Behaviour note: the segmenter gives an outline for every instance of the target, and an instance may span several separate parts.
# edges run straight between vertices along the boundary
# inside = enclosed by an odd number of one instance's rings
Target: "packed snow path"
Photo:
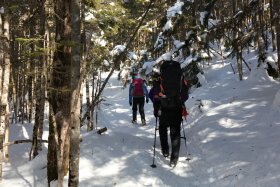
[[[279,83],[269,78],[263,69],[252,68],[251,74],[242,81],[238,81],[238,75],[233,74],[229,64],[225,65],[213,65],[207,72],[203,86],[193,91],[186,104],[190,115],[184,125],[187,138],[188,151],[192,160],[186,161],[186,150],[182,139],[179,162],[175,168],[169,168],[169,160],[161,156],[159,136],[157,131],[155,168],[150,167],[153,157],[153,151],[155,120],[153,114],[152,103],[145,104],[145,109],[147,125],[143,126],[131,124],[131,109],[128,103],[128,88],[123,89],[117,79],[117,74],[114,74],[106,88],[104,96],[105,101],[101,106],[101,110],[98,114],[98,128],[107,127],[107,131],[101,135],[91,132],[86,132],[86,127],[81,128],[82,137],[80,163],[80,187],[109,187],[113,186],[128,187],[142,187],[146,186],[155,187],[174,186],[183,187],[232,187],[236,186],[261,187],[280,187],[280,114],[280,100]],[[28,186],[47,186],[46,175],[46,146],[38,157],[29,163],[28,156],[30,145],[25,145],[14,145],[10,147],[11,155],[11,164],[4,164],[2,186],[15,186],[19,187]],[[32,125],[13,124],[11,128],[11,139],[31,138],[32,134]],[[67,176],[63,184],[67,187]],[[48,138],[46,133],[44,138]]]

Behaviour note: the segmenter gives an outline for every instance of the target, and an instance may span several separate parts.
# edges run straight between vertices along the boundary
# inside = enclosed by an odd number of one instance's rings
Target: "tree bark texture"
[[[274,11],[275,10],[274,14],[275,20],[276,33],[277,49],[277,55],[278,57],[277,62],[278,70],[278,74],[280,74],[280,12],[279,7],[280,9],[280,4],[279,0],[274,0],[273,3],[274,9],[275,7]]]
[[[0,110],[0,163],[1,161],[0,170],[0,178],[2,178],[2,165],[3,145],[3,141],[5,130],[6,127],[9,126],[9,115],[10,115],[9,111],[8,94],[9,90],[10,70],[10,45],[9,41],[10,37],[9,31],[10,27],[10,17],[8,13],[7,13],[3,15],[1,13],[1,22],[2,22],[0,31],[1,31],[0,35],[1,39],[0,41],[5,50],[4,53],[1,65],[3,70],[3,74],[2,85],[1,95]]]
[[[36,99],[35,104],[35,122],[33,130],[33,141],[31,153],[33,151],[32,157],[34,158],[38,155],[38,151],[41,150],[41,145],[40,141],[37,141],[42,139],[42,133],[44,116],[45,96],[45,62],[45,55],[42,54],[36,57],[38,61],[36,64],[36,74],[35,95]],[[43,5],[39,7],[40,9],[40,18],[37,25],[39,25],[39,29],[38,31],[40,36],[44,36],[45,32],[45,14],[44,5],[42,4]],[[39,44],[39,48],[44,48],[44,43],[43,41],[39,41],[38,46]]]
[[[86,110],[87,114],[87,131],[92,131],[93,129],[93,124],[90,109],[90,104],[89,89],[89,79],[90,78],[86,77],[86,99],[87,107],[86,105],[87,111]]]
[[[69,176],[68,187],[75,187],[79,186],[79,171],[80,141],[80,112],[81,104],[80,95],[81,79],[80,75],[81,47],[81,35],[80,28],[81,30],[80,11],[80,0],[71,0],[71,24],[72,28],[71,41],[73,42],[71,54],[71,94],[72,92],[71,101],[71,109],[70,132],[70,155],[69,172]]]
[[[269,0],[270,16],[271,33],[272,41],[272,48],[274,52],[276,49],[275,29],[274,13],[275,12],[274,8],[275,9],[273,5],[273,0]]]
[[[54,113],[55,121],[54,131],[57,142],[56,149],[58,176],[58,187],[62,187],[63,183],[63,177],[67,174],[68,170],[69,158],[69,139],[70,141],[69,131],[70,119],[71,95],[71,45],[74,45],[71,42],[71,2],[62,0],[58,0],[55,2],[56,22],[56,36],[55,40],[57,44],[54,54],[53,69],[52,68],[50,91],[50,103],[52,107]]]
[[[58,141],[55,135],[56,134],[55,131],[56,131],[55,127],[56,127],[54,115],[51,104],[49,107],[49,128],[48,145],[47,164],[47,173],[48,183],[50,186],[50,182],[58,179],[58,173],[57,156],[57,151]]]

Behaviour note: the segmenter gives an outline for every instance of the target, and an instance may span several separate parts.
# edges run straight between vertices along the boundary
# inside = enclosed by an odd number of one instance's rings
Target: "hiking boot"
[[[174,167],[172,168],[176,167],[178,160],[178,158],[173,158],[175,157],[172,158],[171,156],[170,163],[170,167]]]
[[[133,120],[131,121],[133,124],[137,124],[137,120]]]
[[[174,168],[175,166],[176,168],[177,162],[176,160],[172,160],[171,162],[170,160],[170,167]]]
[[[169,156],[169,150],[167,148],[166,150],[162,150],[162,154],[165,158]]]
[[[142,119],[142,126],[145,126],[146,124],[146,120],[144,119]]]

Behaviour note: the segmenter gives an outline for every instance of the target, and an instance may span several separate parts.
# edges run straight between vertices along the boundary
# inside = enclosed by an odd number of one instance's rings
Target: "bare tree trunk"
[[[18,98],[19,93],[18,90],[18,83],[19,85],[18,76],[20,75],[18,75],[20,71],[19,70],[18,64],[14,63],[12,63],[11,74],[12,72],[12,91],[13,109],[13,117],[14,121],[12,122],[17,123],[18,121],[18,108],[19,110],[18,103],[19,105]],[[12,36],[13,46],[11,47],[13,51],[12,54],[12,62],[15,62],[19,57],[19,45],[14,43],[15,39],[15,34],[12,34]]]
[[[280,9],[280,4],[279,0],[274,0],[273,3],[274,9],[275,7],[274,11],[275,10],[274,14],[275,18],[276,33],[277,49],[277,55],[278,57],[277,61],[278,69],[278,74],[280,74],[280,12],[279,7]]]
[[[41,85],[42,85],[41,90],[41,96],[39,102],[40,103],[39,106],[40,110],[39,113],[39,118],[38,123],[39,121],[38,132],[38,140],[40,140],[44,139],[42,138],[43,134],[44,118],[45,106],[45,102],[46,88],[46,84],[45,67],[43,70],[42,80]],[[41,150],[42,150],[42,146],[41,141],[39,141],[38,144],[38,149]]]
[[[258,15],[256,15],[256,21],[255,25],[256,25],[257,40],[258,48],[259,62],[264,62],[265,58],[266,58],[266,54],[265,49],[266,51],[266,46],[264,32],[264,24],[265,26],[263,15],[263,5],[262,1],[259,1],[258,6]]]
[[[68,170],[69,162],[69,150],[70,130],[69,128],[71,120],[71,116],[70,112],[71,108],[71,43],[71,9],[71,3],[67,1],[62,0],[58,0],[55,2],[56,22],[56,43],[60,44],[57,45],[54,53],[54,57],[52,73],[51,78],[51,84],[49,100],[54,112],[56,126],[54,127],[55,137],[57,140],[58,145],[56,146],[57,158],[58,180],[57,187],[62,187],[63,183],[63,177],[67,174]]]
[[[17,85],[18,95],[17,93],[18,109],[18,114],[17,119],[18,117],[18,122],[24,121],[23,120],[23,102],[24,104],[23,99],[24,92],[23,94],[24,86],[23,87],[24,80],[23,71],[20,67],[18,75],[16,78],[18,83]]]
[[[237,49],[236,53],[237,63],[239,75],[239,80],[243,80],[243,75],[242,60],[242,48],[241,46],[237,46],[236,49]]]
[[[6,105],[1,103],[0,108],[0,182],[2,179],[2,171],[3,155],[3,143],[4,135],[5,131],[4,133],[5,125],[5,119]]]
[[[58,179],[58,173],[57,156],[57,151],[58,141],[56,137],[55,136],[56,133],[55,132],[56,128],[55,119],[52,107],[53,106],[49,105],[49,127],[48,146],[48,150],[47,159],[48,157],[47,166],[47,171],[48,183],[50,186],[50,182]]]
[[[2,64],[4,72],[3,73],[3,86],[1,92],[0,113],[0,164],[1,162],[0,169],[0,179],[2,179],[2,165],[3,145],[3,141],[5,130],[6,127],[9,126],[9,117],[10,113],[9,112],[8,93],[9,89],[10,71],[10,45],[9,41],[10,37],[9,32],[10,27],[9,22],[10,22],[10,18],[8,14],[4,14],[6,15],[1,15],[2,24],[0,30],[1,31],[0,35],[2,39],[1,40],[2,45],[6,50],[4,54],[3,60],[3,64]]]
[[[22,73],[20,78],[18,79],[21,81],[22,81],[20,86],[21,88],[21,107],[20,105],[21,109],[21,121],[23,125],[25,118],[26,120],[27,112],[27,102],[25,97],[26,93],[26,84],[25,71],[25,67],[26,63],[24,61],[23,66],[23,68],[21,69],[23,69],[21,73]]]
[[[0,99],[2,95],[1,91],[2,92],[3,79],[4,67],[4,63],[3,65],[4,59],[4,54],[5,54],[4,50],[1,50],[2,49],[4,49],[4,43],[3,39],[0,40]],[[0,15],[0,34],[1,38],[2,38],[2,31],[3,33],[2,29],[3,31],[2,27],[3,23],[2,25],[2,17],[3,17],[4,20],[4,16],[1,16],[1,13]]]
[[[47,70],[48,72],[47,90],[47,94],[49,99],[49,129],[48,144],[47,165],[47,171],[48,185],[50,186],[51,181],[57,180],[58,178],[58,155],[57,157],[58,151],[57,153],[58,147],[58,137],[56,136],[57,132],[54,112],[52,106],[51,99],[53,90],[51,86],[52,86],[52,82],[51,71],[50,67],[52,67],[53,63],[53,56],[54,56],[53,52],[55,40],[54,36],[55,30],[55,25],[53,24],[54,16],[54,4],[53,0],[47,0],[46,3],[50,6],[46,7],[46,13],[48,14],[46,22],[47,26],[46,25],[47,41],[47,47],[48,53],[47,58],[47,62],[49,65]]]
[[[18,85],[17,81],[13,75],[12,84],[13,85],[12,92],[13,108],[13,123],[17,123],[18,121],[18,104],[17,89],[17,83]],[[14,74],[13,72],[16,70],[14,69],[13,68],[12,74]]]
[[[97,96],[100,92],[101,93],[101,85],[102,80],[101,75],[102,70],[101,69],[98,73],[98,76],[96,82],[95,94],[94,98],[97,98]],[[95,100],[93,107],[95,110],[95,129],[97,129],[98,125],[98,107],[100,100],[100,99],[101,94],[100,95],[98,98],[99,98],[98,100]]]
[[[92,82],[92,89],[91,98],[90,113],[90,126],[92,131],[94,128],[94,117],[93,119],[94,111],[94,102],[93,104],[95,97],[95,91],[94,87],[95,83],[95,76],[93,73]]]
[[[40,150],[41,143],[39,143],[42,138],[43,121],[44,115],[45,96],[44,67],[44,57],[45,56],[41,55],[37,57],[38,61],[36,65],[38,66],[37,71],[37,78],[36,91],[35,98],[36,96],[35,109],[35,122],[33,130],[33,139],[32,148],[30,154],[33,150],[33,154],[32,156],[33,158],[37,156],[38,154],[38,150]],[[44,30],[45,24],[45,15],[44,4],[43,4],[39,6],[40,10],[40,18],[38,23],[39,27],[39,35],[43,37],[45,33],[45,28]],[[40,40],[39,44],[39,48],[43,48],[44,46],[44,42]],[[31,158],[31,153],[30,155],[30,160]],[[40,136],[39,134],[40,131]]]
[[[12,94],[12,87],[11,89],[8,85],[8,102],[7,102],[5,118],[6,123],[5,134],[5,138],[4,143],[8,143],[9,141],[9,135],[10,119],[10,106],[12,99],[11,100]],[[10,147],[6,146],[4,148],[5,157],[5,161],[8,162],[9,162],[9,148]],[[9,73],[8,71],[6,75],[5,73],[5,76],[9,76],[9,84],[11,81],[12,77],[10,71],[11,71],[11,67],[12,66],[8,67],[9,69]]]
[[[40,97],[41,91],[41,82],[42,78],[40,72],[37,79],[37,84],[35,86],[35,91],[36,89],[35,95],[36,99],[35,106],[35,121],[33,129],[33,139],[32,146],[30,151],[29,160],[36,157],[39,153],[38,152],[38,132],[40,120],[40,114],[41,110],[40,107],[40,103],[41,95]]]
[[[0,180],[2,180],[2,162],[3,148],[3,144],[5,124],[5,117],[6,107],[4,103],[3,105],[1,101],[0,106]],[[2,92],[3,86],[2,88],[3,82],[4,64],[4,54],[5,54],[4,50],[0,50],[0,98],[2,98]],[[4,34],[4,15],[1,15],[0,13],[0,49],[4,49],[4,45],[6,44]]]
[[[21,109],[22,103],[22,99],[23,81],[23,68],[20,67],[21,65],[17,63],[12,63],[12,72],[13,82],[12,80],[13,86],[13,103],[14,113],[15,123],[20,122],[20,111],[22,115]],[[12,62],[14,62],[18,61],[20,57],[21,47],[20,43],[16,43],[12,48],[14,51],[12,56],[13,60]],[[12,34],[12,41],[15,41],[15,34]]]
[[[236,54],[237,67],[239,74],[239,79],[241,80],[243,79],[243,75],[242,60],[242,45],[241,47],[238,41],[239,41],[238,39],[240,35],[240,33],[238,33],[238,29],[237,29],[239,25],[236,24],[238,23],[235,23],[233,31],[233,41],[232,46],[233,44],[233,48]],[[235,15],[237,6],[236,1],[232,0],[232,8],[233,16]]]
[[[72,42],[77,45],[73,45],[71,53],[71,89],[72,93],[71,100],[71,110],[70,133],[70,155],[69,172],[69,176],[68,187],[79,187],[79,171],[80,141],[80,111],[81,105],[79,97],[80,95],[81,80],[80,73],[81,48],[80,46],[81,40],[81,35],[80,28],[81,30],[80,11],[80,0],[71,0],[71,21],[72,31],[71,38]]]
[[[274,17],[275,7],[273,5],[273,0],[269,0],[270,12],[270,21],[271,29],[272,43],[272,47],[274,52],[276,49],[276,44],[275,29],[275,21]]]
[[[27,84],[26,84],[28,96],[27,103],[27,111],[26,109],[28,121],[30,124],[33,116],[33,108],[34,102],[33,104],[34,92],[34,72],[35,67],[34,64],[34,59],[36,59],[32,56],[28,58],[27,66],[29,74],[28,72],[27,77]],[[30,37],[33,38],[34,38],[36,33],[37,27],[34,28],[34,25],[36,25],[35,18],[33,15],[32,18],[29,18],[29,27]],[[34,54],[35,50],[35,42],[31,43],[29,48],[27,49],[29,53]],[[30,14],[32,15],[34,14],[34,10],[35,8],[31,6],[30,10]]]
[[[92,118],[91,114],[91,110],[90,108],[91,104],[90,103],[89,88],[89,80],[87,79],[89,79],[87,76],[86,81],[86,106],[87,110],[86,108],[87,116],[86,115],[87,119],[87,131],[89,131],[93,130],[93,124],[91,118]]]

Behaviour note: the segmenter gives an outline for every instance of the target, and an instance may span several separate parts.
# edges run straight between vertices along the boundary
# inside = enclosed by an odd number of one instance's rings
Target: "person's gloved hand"
[[[147,99],[146,97],[146,103],[150,102],[149,101],[148,97]]]
[[[182,109],[182,117],[186,118],[188,114],[188,113],[185,106],[183,106]]]
[[[129,105],[132,106],[132,102],[129,102]]]

